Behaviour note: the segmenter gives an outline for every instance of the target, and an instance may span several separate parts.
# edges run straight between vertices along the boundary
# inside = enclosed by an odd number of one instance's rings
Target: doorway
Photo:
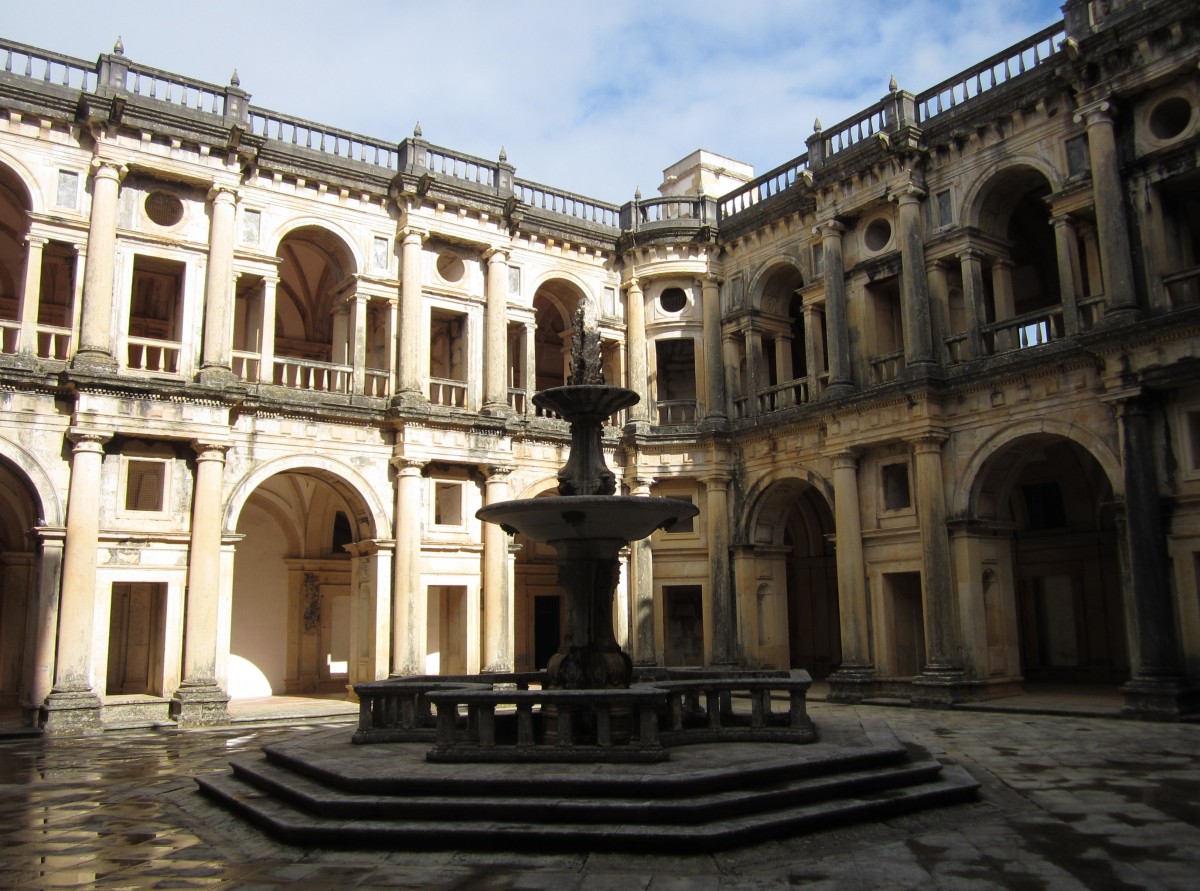
[[[162,695],[163,650],[166,583],[114,583],[112,587],[106,695]]]

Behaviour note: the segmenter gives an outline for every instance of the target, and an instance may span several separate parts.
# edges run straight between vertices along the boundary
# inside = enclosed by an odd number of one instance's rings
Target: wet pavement
[[[283,737],[329,727],[316,722],[288,727],[248,725],[208,732],[126,731],[89,739],[0,741],[0,888],[243,888],[620,889],[908,888],[1193,889],[1200,887],[1200,725],[1146,725],[1096,718],[811,704],[811,715],[854,712],[885,719],[898,736],[960,763],[983,784],[979,801],[887,821],[710,854],[665,857],[564,853],[366,852],[308,849],[275,843],[198,795],[192,776],[224,769],[229,757]]]

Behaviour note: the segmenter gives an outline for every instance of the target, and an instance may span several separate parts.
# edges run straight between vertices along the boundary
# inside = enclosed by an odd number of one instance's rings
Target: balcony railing
[[[692,425],[696,423],[698,412],[697,400],[693,399],[685,399],[681,400],[666,400],[657,402],[658,426]]]
[[[679,197],[674,196],[632,201],[621,208],[620,220],[622,231],[638,231],[644,229],[675,225],[692,225],[699,226],[716,223],[715,218],[710,219],[709,202],[702,197]]]
[[[808,168],[808,154],[805,153],[752,180],[745,185],[728,193],[719,200],[719,215],[721,220],[727,219],[757,204],[794,187],[797,182],[802,182],[804,173]]]
[[[95,90],[97,76],[95,63],[6,40],[0,40],[0,55],[3,59],[3,73],[39,80],[49,84],[90,92]]]
[[[620,208],[614,205],[530,181],[517,179],[514,183],[514,190],[517,197],[528,206],[535,209],[569,216],[586,222],[614,228],[618,225]]]
[[[822,131],[823,151],[822,157],[826,159],[857,144],[870,137],[894,127],[895,122],[889,118],[889,108],[895,104],[890,96],[849,118]]]
[[[1040,310],[981,326],[982,339],[985,353],[992,355],[1043,345],[1060,339],[1064,336],[1063,313],[1061,307]]]
[[[290,388],[348,395],[351,391],[353,371],[351,366],[289,357],[275,356],[274,362],[273,384]]]
[[[1060,52],[1059,45],[1066,37],[1063,22],[1058,22],[964,71],[917,95],[916,100],[918,122],[924,123],[931,118],[966,102],[1037,67],[1044,65]]]
[[[124,87],[127,91],[145,98],[171,103],[186,108],[221,116],[225,114],[225,88],[217,85],[132,62],[125,73]]]
[[[759,413],[768,413],[807,403],[810,399],[808,383],[807,379],[797,379],[759,391],[758,398]]]
[[[36,349],[38,358],[66,361],[71,357],[73,345],[73,334],[71,329],[57,326],[43,325],[37,325],[35,329],[36,339]]]
[[[523,389],[510,387],[508,390],[507,400],[510,408],[513,412],[519,415],[523,415],[526,413],[527,399],[527,392]]]
[[[1200,264],[1180,271],[1164,275],[1162,280],[1167,293],[1170,307],[1173,309],[1200,304]]]
[[[250,107],[249,112],[251,133],[273,140],[326,153],[395,171],[398,165],[398,152],[395,144],[337,128],[323,126],[307,120],[257,107]]]
[[[0,352],[7,354],[14,354],[18,352],[21,326],[20,322],[9,320],[0,320]]]
[[[177,342],[158,339],[134,337],[127,337],[127,369],[174,374],[179,373],[179,363],[181,344]]]
[[[904,352],[901,350],[887,354],[873,357],[869,360],[870,380],[871,385],[878,385],[896,380],[905,366]]]
[[[429,382],[429,400],[431,404],[448,407],[461,408],[466,408],[467,383],[463,381],[434,378],[430,377]]]
[[[950,335],[944,339],[947,362],[952,365],[970,360],[970,335],[965,332]]]
[[[439,147],[427,146],[425,154],[425,166],[430,173],[462,180],[486,187],[495,187],[497,182],[497,163]]]
[[[385,398],[391,395],[391,373],[385,369],[372,369],[368,368],[365,372],[364,387],[364,395],[370,397]]]
[[[233,350],[231,360],[231,368],[235,376],[241,380],[252,383],[257,383],[260,379],[261,355],[256,352],[241,351]]]

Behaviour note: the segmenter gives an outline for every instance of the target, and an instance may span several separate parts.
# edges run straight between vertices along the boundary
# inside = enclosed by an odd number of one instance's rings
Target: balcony
[[[352,392],[353,370],[351,366],[287,357],[275,356],[273,383],[279,386],[318,392],[326,392],[347,395]]]
[[[679,400],[669,400],[657,402],[658,426],[694,425],[697,421],[698,415],[698,407],[696,399],[683,399]]]
[[[179,342],[150,338],[129,336],[127,340],[127,369],[155,373],[178,374],[180,369],[179,364],[181,346]]]
[[[430,377],[429,382],[429,402],[433,405],[462,409],[466,409],[467,395],[467,383],[463,381],[436,378]]]

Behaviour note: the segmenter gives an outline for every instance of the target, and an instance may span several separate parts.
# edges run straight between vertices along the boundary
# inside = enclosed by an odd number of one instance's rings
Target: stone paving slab
[[[272,842],[202,798],[191,777],[225,770],[230,756],[256,752],[263,744],[323,729],[320,725],[275,728],[245,727],[200,733],[130,731],[89,739],[0,741],[0,888],[224,888],[621,889],[763,889],[797,886],[819,889],[1126,888],[1195,889],[1200,871],[1200,725],[1143,725],[1105,719],[812,704],[813,717],[850,714],[884,720],[898,736],[956,761],[983,784],[979,802],[793,839],[687,856],[556,853],[367,852],[306,849]]]

